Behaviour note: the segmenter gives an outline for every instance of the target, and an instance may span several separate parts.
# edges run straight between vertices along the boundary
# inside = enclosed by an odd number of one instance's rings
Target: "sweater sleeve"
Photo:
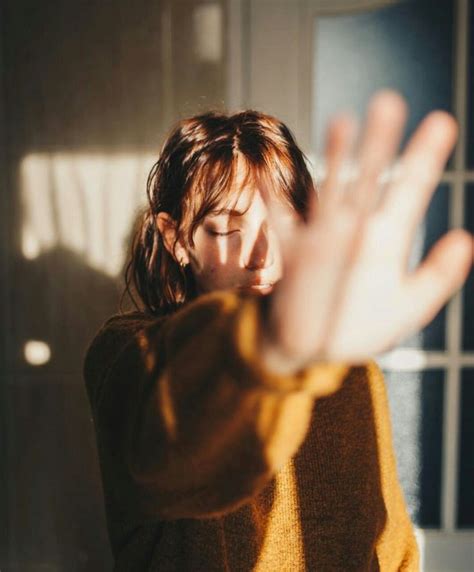
[[[170,317],[163,319],[109,323],[95,339],[85,360],[85,377],[95,423],[107,502],[138,519],[167,519],[212,517],[231,511],[254,496],[298,449],[308,429],[314,397],[327,395],[338,389],[349,369],[345,364],[319,364],[291,376],[281,376],[264,370],[258,355],[258,343],[262,321],[262,298],[241,296],[232,292],[221,292],[201,297]]]

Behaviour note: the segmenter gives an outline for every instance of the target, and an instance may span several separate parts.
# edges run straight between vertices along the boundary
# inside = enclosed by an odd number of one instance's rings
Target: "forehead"
[[[236,223],[240,220],[244,224],[259,225],[271,219],[268,207],[259,189],[254,191],[255,192],[242,194],[236,202],[223,208],[218,211],[211,212],[208,216],[208,220],[213,220],[220,221],[224,223],[232,221]],[[296,210],[286,202],[273,195],[270,199],[272,202],[272,207],[276,207],[280,223],[285,224],[295,224],[299,219]]]
[[[253,217],[265,218],[268,210],[266,201],[271,200],[273,204],[277,202],[280,210],[293,212],[294,208],[287,199],[277,192],[272,191],[276,181],[272,180],[271,176],[264,176],[247,161],[240,153],[236,158],[232,178],[226,192],[222,195],[207,216],[246,217]]]

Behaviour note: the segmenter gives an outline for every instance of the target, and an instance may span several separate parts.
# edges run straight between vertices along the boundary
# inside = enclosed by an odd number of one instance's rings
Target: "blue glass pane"
[[[407,131],[412,132],[414,127],[426,113],[435,108],[452,111],[453,60],[453,2],[449,0],[430,2],[426,0],[414,0],[383,8],[350,14],[316,18],[313,79],[314,83],[313,148],[320,149],[327,119],[335,112],[341,109],[351,109],[361,115],[371,94],[379,88],[396,88],[409,100],[411,110]]]
[[[463,291],[463,349],[469,351],[474,351],[474,271],[471,270]],[[474,233],[474,183],[466,184],[465,205],[465,226],[470,232]]]
[[[410,268],[416,267],[429,251],[435,243],[448,229],[448,219],[450,186],[442,183],[437,190],[434,195],[423,223],[418,230],[415,239],[409,263]],[[400,347],[411,348],[420,348],[430,350],[443,350],[445,347],[445,336],[446,310],[444,307],[432,322],[422,331],[401,342]]]
[[[474,528],[474,414],[474,369],[467,369],[462,371],[461,414],[461,424],[460,429],[461,439],[459,469],[458,521],[457,523],[459,528]]]
[[[470,32],[468,35],[469,37],[468,60],[468,75],[467,79],[468,83],[468,131],[467,129],[468,143],[466,153],[467,164],[470,169],[474,168],[474,4],[471,0],[469,8],[470,18],[469,28]]]
[[[441,472],[442,438],[444,370],[431,370],[420,372],[385,372],[391,411],[395,449],[397,458],[399,475],[411,517],[416,525],[424,527],[440,527]]]

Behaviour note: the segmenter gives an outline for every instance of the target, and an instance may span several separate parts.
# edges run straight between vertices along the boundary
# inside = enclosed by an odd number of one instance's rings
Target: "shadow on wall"
[[[19,174],[20,203],[19,254],[12,263],[15,286],[12,290],[13,308],[17,309],[10,334],[14,350],[12,383],[7,385],[8,470],[9,492],[8,498],[9,570],[37,570],[42,566],[55,570],[103,570],[111,567],[94,430],[82,375],[83,359],[88,345],[103,322],[118,310],[133,217],[144,198],[145,179],[152,158],[145,155],[118,154],[36,153],[21,159]]]
[[[20,202],[19,255],[12,263],[15,286],[12,291],[13,307],[17,309],[10,334],[15,355],[11,356],[13,376],[7,387],[8,494],[9,570],[36,571],[42,566],[49,570],[103,570],[111,568],[111,557],[106,531],[103,498],[93,423],[82,376],[83,359],[89,343],[104,321],[118,311],[134,219],[144,200],[146,175],[154,158],[148,155],[110,154],[45,153],[26,156],[20,163]]]
[[[118,290],[115,280],[90,268],[81,257],[64,249],[56,248],[31,261],[18,259],[16,271],[23,279],[21,287],[16,290],[16,307],[21,307],[15,326],[14,338],[19,342],[13,346],[19,349],[17,370],[7,388],[8,434],[9,521],[9,570],[38,570],[42,566],[49,570],[105,570],[111,568],[111,558],[108,550],[100,476],[91,414],[81,373],[83,354],[92,337],[105,318],[117,310]],[[38,340],[50,349],[50,358],[45,364],[30,365],[20,352],[25,346],[20,340]],[[28,357],[41,358],[41,353],[32,351]]]

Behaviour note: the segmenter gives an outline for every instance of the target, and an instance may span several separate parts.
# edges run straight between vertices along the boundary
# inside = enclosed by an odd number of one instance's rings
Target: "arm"
[[[93,362],[101,358],[100,339],[90,351],[86,363],[86,378],[93,408],[105,479],[114,481],[114,493],[122,502],[128,498],[129,509],[146,516],[170,519],[213,516],[234,509],[257,493],[296,451],[304,438],[309,424],[314,397],[328,394],[338,388],[348,370],[346,365],[319,365],[291,375],[280,375],[264,370],[259,354],[259,340],[261,336],[263,298],[243,298],[228,291],[202,297],[166,320],[152,321],[135,328],[102,379],[93,379]]]

